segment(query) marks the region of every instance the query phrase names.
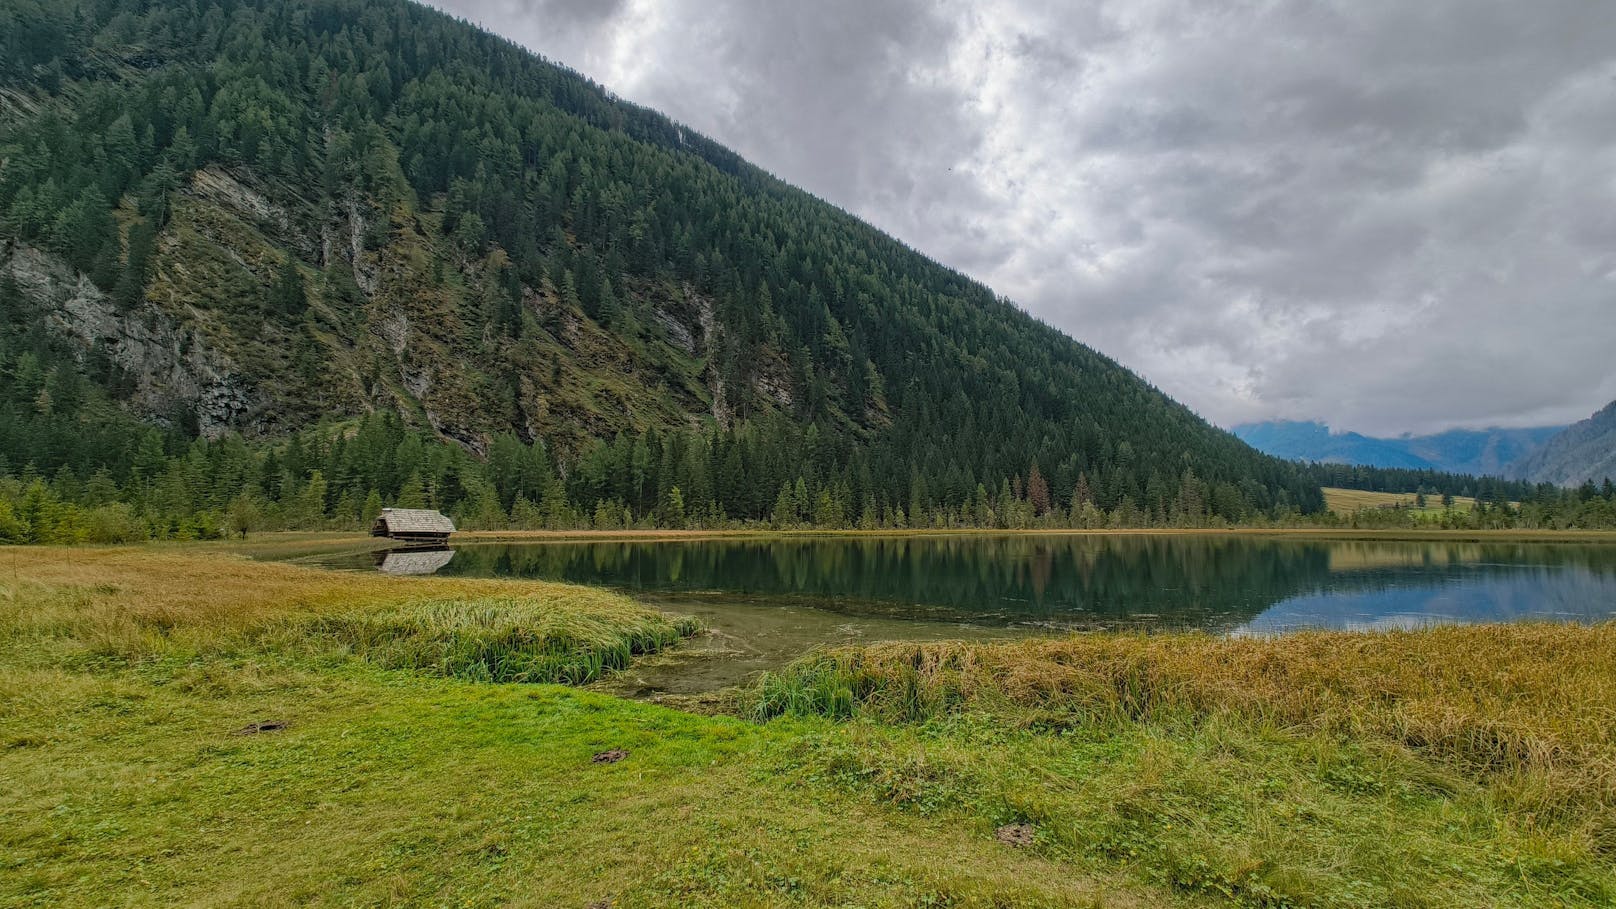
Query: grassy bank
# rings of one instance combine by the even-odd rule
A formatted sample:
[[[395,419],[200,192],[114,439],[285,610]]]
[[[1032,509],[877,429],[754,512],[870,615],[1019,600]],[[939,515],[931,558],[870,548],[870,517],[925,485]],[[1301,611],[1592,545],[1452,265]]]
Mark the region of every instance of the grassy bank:
[[[479,657],[485,642],[521,632],[548,642],[533,651],[578,667],[600,646],[648,647],[690,628],[610,593],[553,583],[384,578],[254,562],[215,548],[193,546],[126,549],[11,549],[0,559],[0,905],[415,904],[570,906],[961,905],[1150,906],[1150,888],[1097,866],[1064,881],[1071,868],[1035,852],[1006,850],[958,818],[905,816],[855,793],[823,787],[808,793],[785,759],[817,721],[762,727],[734,717],[701,717],[549,684],[493,684],[479,679],[535,677]],[[595,762],[595,754],[626,750],[620,762]],[[544,672],[577,681],[590,674]]]
[[[557,685],[502,681],[585,681],[692,629],[610,593],[551,583],[382,578],[252,562],[216,548],[0,551],[0,905],[385,903],[660,906],[1605,906],[1616,898],[1612,731],[1616,715],[1616,630],[1538,627],[1227,641],[1197,636],[1103,636],[1001,645],[881,646],[819,654],[764,682],[740,700],[749,716],[696,716]],[[593,760],[613,748],[627,752],[617,763]]]
[[[321,571],[224,555],[203,556],[195,546],[73,549],[19,548],[4,552],[11,578],[0,646],[12,663],[81,666],[237,656],[258,651],[299,654],[307,658],[357,655],[387,667],[486,681],[584,683],[625,665],[633,655],[660,650],[697,630],[690,620],[669,617],[611,593],[564,584],[425,578],[416,579]]]
[[[1609,810],[1608,846],[1616,845],[1616,623],[1592,627],[1549,624],[1461,626],[1377,634],[1297,633],[1280,638],[1236,639],[1190,634],[1157,637],[1121,634],[990,644],[887,644],[816,655],[762,681],[752,699],[752,711],[763,718],[789,713],[915,722],[971,712],[997,717],[1017,727],[1062,731],[1102,724],[1192,721],[1218,717],[1305,733],[1321,733],[1363,744],[1391,746],[1449,765],[1461,774],[1506,785],[1515,801],[1536,811]]]
[[[753,716],[836,716],[855,730],[897,729],[918,760],[844,761],[840,772],[853,784],[898,800],[937,799],[995,817],[1028,822],[1053,851],[1113,858],[1176,888],[1213,892],[1255,905],[1604,905],[1616,899],[1616,624],[1594,627],[1540,625],[1460,627],[1378,634],[1310,633],[1271,639],[1113,635],[989,644],[894,644],[839,650],[814,656],[762,681],[746,700]]]

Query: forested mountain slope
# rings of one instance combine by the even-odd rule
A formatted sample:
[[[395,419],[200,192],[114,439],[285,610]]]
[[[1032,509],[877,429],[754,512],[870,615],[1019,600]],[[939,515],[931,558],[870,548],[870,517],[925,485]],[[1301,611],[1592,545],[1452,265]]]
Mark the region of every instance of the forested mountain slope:
[[[452,509],[490,483],[503,511],[548,496],[576,512],[663,516],[676,488],[681,511],[740,519],[769,517],[783,501],[804,518],[823,504],[832,522],[905,511],[968,516],[1022,502],[1035,514],[1072,502],[1160,517],[1321,508],[1319,492],[1296,467],[1252,451],[1111,361],[852,217],[759,171],[716,144],[483,31],[403,0],[0,0],[0,316],[9,321],[0,349],[0,469],[127,490],[191,463],[175,486],[212,508],[237,495],[320,498],[327,517],[364,498],[397,499],[412,482],[435,504]],[[473,457],[435,448],[448,439]],[[304,429],[295,452],[283,440]]]
[[[1606,483],[1616,479],[1616,401],[1588,418],[1573,425],[1551,439],[1540,449],[1513,467],[1514,471],[1523,479],[1531,482],[1573,486],[1589,483]]]

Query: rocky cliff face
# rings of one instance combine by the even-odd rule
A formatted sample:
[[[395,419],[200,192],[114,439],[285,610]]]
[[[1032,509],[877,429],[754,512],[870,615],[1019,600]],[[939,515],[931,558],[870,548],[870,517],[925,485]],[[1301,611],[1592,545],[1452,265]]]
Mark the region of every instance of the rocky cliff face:
[[[1516,465],[1516,471],[1521,478],[1534,482],[1547,482],[1567,486],[1576,486],[1586,482],[1602,483],[1607,478],[1616,480],[1616,401],[1587,419],[1573,425],[1551,439],[1540,450]]]
[[[155,241],[146,294],[136,305],[122,307],[58,256],[30,245],[12,245],[0,253],[0,263],[55,332],[70,341],[80,360],[103,354],[127,376],[131,387],[124,406],[162,424],[184,419],[209,438],[232,430],[255,438],[322,419],[387,409],[479,453],[494,433],[510,430],[575,451],[587,440],[654,426],[693,426],[703,414],[731,418],[712,356],[720,338],[710,302],[685,285],[624,288],[641,300],[652,340],[633,342],[582,314],[553,287],[523,289],[520,303],[544,329],[511,340],[488,337],[488,315],[501,291],[487,261],[466,259],[443,242],[435,212],[402,205],[389,212],[357,194],[329,207],[312,205],[292,187],[243,170],[204,168],[176,195],[170,220]],[[304,312],[279,311],[270,300],[288,262],[300,274],[307,303]],[[759,370],[762,399],[789,408],[794,392],[784,367]]]
[[[180,411],[191,413],[200,432],[212,438],[230,429],[252,430],[255,415],[264,405],[232,361],[201,338],[193,326],[154,307],[123,314],[100,290],[58,258],[32,247],[18,246],[0,260],[0,267],[8,268],[22,291],[33,298],[46,315],[47,324],[73,341],[81,361],[95,351],[102,352],[134,382],[129,404],[137,411],[156,420],[167,421]]]

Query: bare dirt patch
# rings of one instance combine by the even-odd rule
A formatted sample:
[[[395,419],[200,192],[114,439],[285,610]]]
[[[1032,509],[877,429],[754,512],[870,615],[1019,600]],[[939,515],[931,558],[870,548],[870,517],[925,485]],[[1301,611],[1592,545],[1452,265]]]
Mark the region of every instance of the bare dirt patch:
[[[1018,848],[1027,847],[1034,843],[1036,830],[1032,825],[1024,823],[1003,825],[994,832],[995,839],[1001,843]]]

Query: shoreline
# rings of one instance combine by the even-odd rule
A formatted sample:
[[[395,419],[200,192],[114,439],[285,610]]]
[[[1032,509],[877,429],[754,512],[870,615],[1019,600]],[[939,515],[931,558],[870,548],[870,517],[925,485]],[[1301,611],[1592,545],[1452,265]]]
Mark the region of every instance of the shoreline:
[[[1616,544],[1616,531],[1430,530],[1394,530],[1310,528],[1171,528],[1105,529],[1039,528],[1005,529],[948,528],[944,529],[895,529],[873,530],[843,529],[763,530],[569,530],[471,531],[455,534],[472,542],[600,540],[672,541],[710,539],[808,538],[970,537],[975,536],[1029,537],[1046,536],[1252,536],[1278,538],[1407,541],[1439,540],[1464,541],[1504,541],[1587,542]]]
[[[1462,530],[1356,529],[1298,527],[1292,528],[1177,528],[1099,529],[1048,528],[998,529],[954,528],[902,529],[717,529],[511,530],[457,531],[448,543],[551,542],[679,542],[708,540],[941,538],[962,537],[1177,536],[1294,538],[1299,540],[1417,542],[1427,541],[1488,542],[1600,543],[1616,545],[1616,530]],[[268,531],[251,534],[246,540],[192,541],[159,541],[148,544],[154,547],[193,546],[237,547],[263,543],[357,543],[374,540],[379,547],[390,541],[356,531]]]

